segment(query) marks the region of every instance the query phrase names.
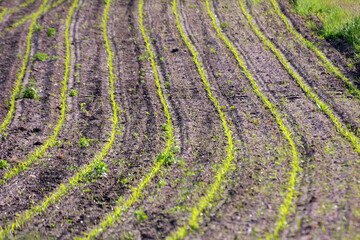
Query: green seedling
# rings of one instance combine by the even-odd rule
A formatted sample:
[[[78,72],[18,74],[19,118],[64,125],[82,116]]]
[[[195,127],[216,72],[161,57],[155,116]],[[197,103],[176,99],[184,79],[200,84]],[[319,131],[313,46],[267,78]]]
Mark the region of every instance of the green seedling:
[[[41,61],[44,61],[42,62],[49,60],[50,58],[48,54],[44,53],[37,53],[33,56],[35,57],[31,59]]]
[[[3,170],[9,167],[11,165],[5,160],[0,160],[0,169]]]
[[[76,89],[71,89],[70,94],[69,93],[70,97],[77,96],[78,96],[78,90]]]
[[[226,29],[226,28],[230,27],[230,23],[229,23],[225,21],[221,23],[221,27],[222,29]]]
[[[35,32],[38,32],[42,30],[43,28],[44,27],[39,24],[35,24],[34,29]]]
[[[52,37],[56,35],[56,29],[54,28],[48,28],[47,32],[47,36],[50,37]]]
[[[89,147],[93,140],[94,139],[87,139],[86,137],[82,137],[78,143],[79,147],[83,148],[84,147]]]
[[[38,92],[38,88],[31,86],[28,87],[23,91],[22,96],[24,98],[37,99],[38,101],[39,97]]]
[[[85,174],[85,179],[86,181],[99,179],[100,178],[106,177],[108,172],[109,172],[107,165],[101,161],[98,161],[94,163],[93,167],[90,171]]]
[[[148,218],[146,214],[145,213],[142,208],[140,208],[134,212],[134,217],[139,221],[143,221],[147,219]]]

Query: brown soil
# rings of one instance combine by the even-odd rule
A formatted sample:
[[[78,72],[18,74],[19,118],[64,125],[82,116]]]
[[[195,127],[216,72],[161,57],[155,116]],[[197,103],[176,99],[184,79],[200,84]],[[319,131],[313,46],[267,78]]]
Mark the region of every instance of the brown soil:
[[[220,103],[232,130],[236,149],[233,171],[228,173],[216,198],[201,216],[199,229],[191,231],[187,239],[260,239],[273,231],[285,193],[292,159],[289,145],[280,130],[275,118],[257,95],[231,52],[217,36],[206,10],[204,1],[188,0],[178,2],[180,19],[185,32],[198,52],[207,74],[212,91]],[[336,131],[332,122],[301,89],[275,56],[253,32],[236,0],[210,1],[218,23],[227,22],[231,25],[222,31],[234,44],[262,92],[279,110],[286,126],[290,129],[301,158],[296,191],[298,195],[291,212],[287,217],[288,224],[279,237],[283,239],[313,239],[353,238],[359,234],[359,177],[358,156],[349,142]],[[175,142],[179,149],[174,163],[163,167],[144,190],[141,197],[98,239],[163,239],[187,222],[191,209],[214,181],[214,176],[226,154],[227,140],[215,107],[209,98],[188,49],[179,34],[170,1],[154,0],[144,2],[144,24],[151,39],[167,104],[174,124]],[[157,155],[161,153],[165,143],[162,126],[166,121],[156,87],[138,21],[138,0],[120,0],[112,2],[108,26],[108,36],[114,56],[115,99],[119,107],[120,121],[114,143],[103,161],[109,168],[107,175],[95,180],[81,182],[44,213],[37,215],[14,233],[16,239],[71,239],[93,229],[116,205],[119,198],[128,199],[132,189],[149,173]],[[103,0],[91,1],[81,0],[74,14],[70,29],[72,58],[68,90],[77,89],[78,95],[67,98],[67,116],[56,143],[39,161],[0,187],[0,226],[4,227],[20,213],[38,204],[61,184],[66,182],[80,168],[91,162],[107,141],[112,127],[112,117],[106,52],[102,33],[101,20],[105,4]],[[44,28],[32,37],[31,57],[39,52],[58,57],[44,62],[30,60],[23,86],[33,78],[39,90],[39,100],[21,98],[17,100],[15,115],[9,126],[8,137],[0,140],[0,159],[6,159],[13,168],[45,142],[52,132],[60,113],[60,89],[63,78],[65,51],[64,40],[65,22],[71,2],[66,2],[44,14],[38,21]],[[330,105],[339,119],[358,136],[360,110],[359,101],[349,93],[341,80],[327,72],[315,54],[304,46],[288,31],[267,1],[257,4],[244,0],[247,9],[264,35],[269,38],[319,97]],[[9,97],[21,60],[15,55],[24,52],[28,23],[1,36],[0,55],[0,120],[5,117],[7,110],[5,98]],[[320,48],[351,80],[353,75],[341,53],[324,42]],[[286,1],[280,1],[282,9],[290,18],[296,28],[310,40],[318,43],[318,38],[306,29],[304,20],[293,13]],[[0,31],[20,18],[35,11],[40,4],[38,2],[6,18],[0,25]],[[84,137],[92,140],[89,147],[81,147],[78,142]],[[58,31],[54,37],[48,37],[46,31],[50,26]],[[13,1],[4,0],[0,6],[15,7]],[[135,216],[140,210],[148,217],[142,220]],[[1,178],[7,170],[0,170]]]

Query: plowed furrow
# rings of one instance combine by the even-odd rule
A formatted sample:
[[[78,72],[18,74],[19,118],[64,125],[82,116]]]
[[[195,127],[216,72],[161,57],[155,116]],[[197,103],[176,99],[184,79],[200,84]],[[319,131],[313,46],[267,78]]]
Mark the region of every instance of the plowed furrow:
[[[60,200],[68,191],[79,183],[86,175],[87,177],[90,172],[94,171],[94,168],[100,165],[103,159],[106,155],[110,149],[114,140],[117,129],[118,118],[117,117],[117,109],[116,104],[114,98],[114,88],[113,82],[114,78],[112,74],[110,74],[111,78],[109,83],[110,87],[111,104],[113,112],[113,116],[111,119],[113,122],[112,128],[110,136],[107,141],[103,145],[101,149],[96,154],[93,161],[89,164],[83,167],[78,171],[75,174],[72,178],[70,178],[68,183],[62,184],[54,191],[49,194],[41,203],[28,210],[24,211],[17,215],[16,219],[5,227],[5,231],[1,232],[5,235],[8,235],[12,230],[23,227],[23,224],[32,219],[36,215],[41,213],[46,210],[48,206]],[[71,21],[71,17],[74,10],[78,3],[78,1],[75,1],[72,6],[69,14],[66,21],[66,29],[65,34],[67,54],[67,64],[70,64],[70,41],[69,30]],[[70,66],[66,65],[66,69],[65,73],[69,74],[68,73]],[[109,67],[111,70],[111,65]]]
[[[256,50],[254,51],[254,49],[257,49],[252,46],[253,50],[246,50],[248,45],[250,47],[251,45],[250,44],[242,44],[241,46],[240,44],[237,44],[237,40],[236,41],[234,35],[231,36],[232,39],[234,39],[234,41],[238,47],[239,48],[242,47],[245,50],[246,56],[248,58],[256,57],[255,59],[262,59],[256,56],[256,54],[254,54],[256,52]],[[329,144],[329,143],[327,143],[328,140],[325,139],[331,139],[331,138],[334,138],[337,135],[334,136],[334,130],[332,129],[332,127],[329,128],[327,128],[328,130],[322,129],[324,135],[321,136],[331,135],[329,136],[330,138],[323,138],[323,141],[325,140],[325,143],[324,144]],[[317,126],[317,128],[313,134],[315,133],[315,136],[309,137],[309,139],[308,142],[310,142],[310,139],[314,139],[314,138],[317,134],[316,133],[317,131],[319,131],[324,125],[321,125],[322,127],[320,129],[318,123],[313,124],[305,124],[305,126],[311,126],[311,125]],[[289,109],[291,113],[298,117],[298,121],[300,120],[299,118],[299,112],[297,114],[296,111],[294,111],[294,109],[288,107],[292,106],[288,104],[285,105],[287,109]],[[320,150],[319,153],[321,153],[321,155],[320,156],[318,156],[318,159],[320,159],[324,157],[322,156],[324,153],[323,149],[321,148],[321,144],[320,145],[318,145],[319,147],[314,147],[314,149],[317,149],[318,148]],[[229,21],[232,27],[234,23],[234,25],[239,25],[232,20],[232,21],[229,21],[230,18],[226,18],[221,21]],[[223,6],[226,6],[231,8],[235,8],[235,6],[229,3],[228,1],[227,3],[224,3],[224,5]],[[302,121],[302,123],[298,123],[298,127],[303,128],[304,124],[303,120],[301,120]],[[225,12],[226,10],[223,10],[221,11],[221,15],[220,12],[219,13],[220,15],[224,16],[225,14],[223,12]],[[263,63],[260,65],[263,66],[265,69],[270,69],[270,68],[266,68],[266,64]],[[246,32],[248,35],[246,35],[246,38],[248,38],[249,34],[251,35],[251,33],[248,33]],[[261,55],[263,55],[266,51],[261,51]],[[325,153],[326,156],[327,158],[332,157]],[[262,77],[262,78],[266,79],[267,77],[266,75]],[[305,132],[309,132],[309,130],[301,130]],[[347,147],[343,151],[348,152]],[[271,86],[271,83],[269,82],[267,85],[269,86]],[[305,108],[304,110],[300,111],[300,112],[306,112]],[[253,63],[256,63],[259,60],[253,61]],[[261,72],[261,70],[257,70],[257,72]],[[285,93],[287,95],[291,96],[291,94],[287,94]],[[336,169],[335,172],[337,172],[338,175],[338,171]],[[237,33],[240,33],[240,31],[237,31]],[[237,39],[239,39],[239,36],[237,36]],[[221,9],[221,8],[216,8],[216,9]],[[244,28],[244,26],[242,26],[242,29]],[[314,140],[311,140],[312,142],[314,142]],[[284,103],[288,103],[283,101]],[[242,32],[245,32],[242,30]],[[353,155],[356,158],[356,156]],[[346,159],[343,159],[343,161]],[[228,30],[226,32],[228,32]],[[260,55],[258,55],[259,57]],[[286,86],[288,88],[288,86]],[[294,93],[292,93],[293,95]],[[332,137],[330,137],[332,135]],[[337,139],[338,137],[336,137]],[[317,143],[317,141],[315,143]],[[350,155],[352,154],[350,153]],[[260,54],[260,51],[259,54]],[[269,57],[266,57],[269,58]],[[270,58],[271,59],[271,57]],[[334,168],[335,169],[335,167]]]
[[[1,24],[5,17],[6,17],[20,10],[21,9],[26,7],[31,4],[35,2],[35,0],[27,0],[27,1],[13,8],[9,9],[4,7],[0,10],[2,10],[2,12],[0,12],[0,24]]]
[[[156,233],[153,228],[151,229],[136,225],[137,220],[133,216],[133,212],[143,208],[149,218],[144,224],[150,224],[156,228],[158,222],[164,220],[164,215],[171,219],[177,219],[176,213],[172,214],[168,212],[178,201],[184,187],[188,188],[191,192],[200,190],[198,183],[203,181],[210,182],[207,178],[212,175],[209,161],[214,162],[219,162],[222,153],[215,153],[215,145],[223,149],[224,140],[217,137],[223,135],[223,131],[217,118],[215,110],[207,96],[200,79],[194,79],[190,76],[197,74],[189,54],[184,52],[184,48],[181,44],[182,40],[178,35],[178,31],[175,26],[171,26],[171,21],[173,17],[172,10],[168,3],[158,1],[144,6],[150,23],[150,29],[162,29],[151,32],[150,37],[154,38],[153,45],[155,50],[158,49],[159,66],[166,70],[160,72],[161,79],[166,83],[165,91],[170,95],[169,98],[178,99],[174,106],[188,106],[180,111],[182,117],[185,121],[187,131],[185,144],[181,148],[181,152],[177,154],[179,158],[167,169],[163,170],[161,176],[156,177],[149,185],[142,195],[145,199],[133,204],[132,209],[127,213],[123,213],[121,220],[121,224],[117,224],[109,229],[104,235],[105,238],[118,235],[122,232],[138,229],[143,237],[156,238],[161,235],[164,236],[170,230],[165,228],[163,233]],[[186,166],[192,166],[187,169],[195,174],[186,177]],[[160,213],[156,210],[158,207],[165,210]],[[191,151],[196,151],[198,155],[191,155]],[[206,131],[201,129],[206,125]],[[163,16],[160,18],[154,17],[159,15]],[[166,198],[163,193],[167,194]],[[162,27],[165,22],[167,24]]]
[[[34,231],[40,231],[45,227],[54,225],[59,227],[51,229],[47,234],[67,239],[75,234],[80,235],[86,230],[96,226],[103,217],[115,207],[119,196],[127,196],[131,194],[131,187],[135,187],[139,179],[147,172],[146,168],[150,167],[152,160],[161,149],[158,131],[161,122],[155,114],[156,109],[161,109],[158,102],[150,70],[148,75],[144,77],[140,69],[149,67],[137,58],[145,52],[139,49],[140,42],[135,42],[136,36],[136,29],[128,27],[133,24],[132,12],[133,3],[120,3],[114,3],[113,8],[120,8],[122,12],[128,14],[116,15],[110,14],[108,29],[109,38],[114,40],[113,44],[114,61],[119,68],[114,67],[114,72],[119,78],[116,82],[115,90],[117,101],[121,103],[123,107],[120,112],[124,117],[125,126],[120,130],[125,133],[115,139],[116,144],[104,160],[110,170],[106,177],[74,187],[61,201],[49,207],[49,211],[45,214],[34,218],[34,224],[28,224],[24,230],[24,234]],[[134,133],[139,134],[136,138]],[[102,0],[97,2],[103,4]],[[76,204],[76,209],[72,208]],[[73,229],[71,233],[68,229]]]

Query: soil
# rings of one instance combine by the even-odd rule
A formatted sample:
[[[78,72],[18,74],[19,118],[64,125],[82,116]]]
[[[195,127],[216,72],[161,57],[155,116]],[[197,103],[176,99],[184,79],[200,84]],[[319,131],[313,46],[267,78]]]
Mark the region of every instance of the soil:
[[[205,1],[178,1],[178,10],[183,29],[198,53],[214,95],[222,107],[234,138],[234,157],[233,168],[226,176],[215,198],[201,215],[198,230],[191,229],[186,239],[253,239],[264,238],[274,230],[280,206],[286,193],[292,158],[289,145],[271,112],[254,91],[251,84],[231,52],[217,35],[206,9]],[[298,149],[301,160],[296,189],[297,196],[287,218],[287,224],[280,234],[280,239],[315,239],[354,238],[360,234],[359,168],[358,155],[351,144],[335,128],[331,120],[303,91],[272,52],[252,30],[240,8],[239,2],[232,0],[210,1],[218,24],[226,22],[230,25],[221,30],[234,45],[262,93],[276,106]],[[144,24],[151,41],[161,83],[174,127],[176,145],[179,149],[172,164],[163,166],[158,174],[153,177],[138,200],[111,226],[100,235],[99,239],[164,239],[188,221],[189,213],[213,182],[219,167],[226,155],[227,141],[217,110],[206,91],[190,52],[180,36],[170,1],[152,0],[144,3]],[[128,199],[132,192],[151,170],[158,155],[162,153],[166,141],[163,126],[166,122],[139,23],[138,0],[118,0],[111,3],[107,31],[113,55],[115,81],[115,99],[120,120],[113,145],[103,160],[109,171],[100,178],[80,182],[44,212],[36,215],[11,234],[10,239],[70,239],[80,236],[96,227],[124,199]],[[75,9],[70,27],[71,65],[68,93],[75,91],[74,95],[68,96],[66,116],[55,145],[47,150],[43,157],[0,187],[0,226],[4,227],[15,219],[18,214],[40,203],[62,183],[66,184],[77,171],[93,161],[95,156],[108,141],[112,128],[113,111],[110,95],[108,60],[101,24],[105,4],[103,0],[90,1],[80,0],[79,7]],[[22,85],[25,89],[33,80],[39,92],[39,100],[20,97],[16,101],[16,110],[5,136],[0,141],[0,157],[10,164],[7,169],[0,169],[0,177],[23,161],[52,135],[60,113],[60,95],[66,51],[64,42],[65,22],[71,2],[66,1],[42,15],[37,21],[44,29],[34,33],[30,57],[40,52],[51,56],[46,62],[30,59]],[[257,4],[249,0],[243,0],[246,8],[261,31],[286,58],[293,68],[322,100],[331,106],[334,113],[348,129],[358,136],[360,109],[359,99],[349,93],[342,80],[328,72],[314,52],[304,46],[285,26],[268,1]],[[0,35],[0,119],[5,118],[8,108],[5,100],[11,96],[14,82],[22,61],[20,55],[25,52],[28,23]],[[306,26],[306,21],[292,11],[290,3],[280,0],[281,9],[300,33],[319,47],[341,72],[350,79],[354,79],[355,70],[348,67],[346,57],[329,43],[319,39]],[[22,17],[35,12],[41,3],[37,2],[8,16],[0,24],[0,32]],[[0,7],[16,7],[15,1],[5,0],[0,3]],[[51,27],[56,29],[56,35],[48,38],[46,30]],[[83,138],[91,140],[89,146],[83,147],[80,143]]]

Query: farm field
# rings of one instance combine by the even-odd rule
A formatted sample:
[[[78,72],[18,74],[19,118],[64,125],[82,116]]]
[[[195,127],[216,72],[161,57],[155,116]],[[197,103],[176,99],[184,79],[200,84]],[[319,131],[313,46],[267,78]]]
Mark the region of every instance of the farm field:
[[[0,239],[318,239],[360,239],[360,96],[358,71],[352,62],[330,44],[313,33],[304,19],[294,11],[288,0],[0,0]]]

